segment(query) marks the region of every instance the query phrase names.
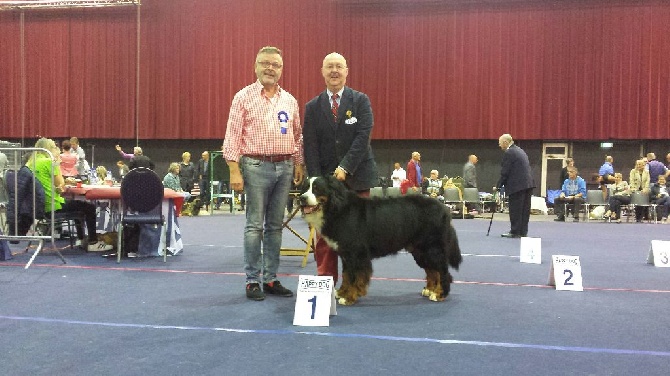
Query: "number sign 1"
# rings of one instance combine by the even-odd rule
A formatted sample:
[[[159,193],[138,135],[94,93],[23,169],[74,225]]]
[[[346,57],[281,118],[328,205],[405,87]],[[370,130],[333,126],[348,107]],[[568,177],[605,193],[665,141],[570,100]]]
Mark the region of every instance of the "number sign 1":
[[[652,264],[657,267],[670,267],[670,241],[652,240],[647,258],[647,263]]]
[[[578,256],[552,255],[552,262],[550,270],[549,280],[548,284],[556,287],[556,290],[577,291],[583,291],[581,267],[580,261]]]
[[[293,325],[300,326],[329,326],[329,315],[336,315],[336,307],[332,276],[318,276],[300,275],[297,291]]]

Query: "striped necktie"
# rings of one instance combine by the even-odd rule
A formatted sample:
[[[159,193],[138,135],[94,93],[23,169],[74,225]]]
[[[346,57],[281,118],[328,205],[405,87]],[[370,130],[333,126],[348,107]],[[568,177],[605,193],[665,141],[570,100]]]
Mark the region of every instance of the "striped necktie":
[[[333,114],[334,121],[337,122],[337,120],[338,108],[339,108],[337,100],[339,97],[340,96],[336,93],[332,95],[332,105],[331,110]]]

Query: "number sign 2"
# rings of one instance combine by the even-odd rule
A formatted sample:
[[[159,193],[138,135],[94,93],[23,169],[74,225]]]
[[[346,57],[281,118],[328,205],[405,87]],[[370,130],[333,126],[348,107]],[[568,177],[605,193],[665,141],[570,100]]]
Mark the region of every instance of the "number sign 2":
[[[555,286],[556,290],[575,291],[583,291],[581,267],[580,261],[578,256],[552,255],[552,262],[550,270],[549,280],[548,285]]]

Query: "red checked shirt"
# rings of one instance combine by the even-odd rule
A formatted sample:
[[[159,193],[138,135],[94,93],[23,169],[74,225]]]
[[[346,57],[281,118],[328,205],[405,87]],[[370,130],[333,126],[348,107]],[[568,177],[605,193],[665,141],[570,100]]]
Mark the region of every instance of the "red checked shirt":
[[[223,147],[223,155],[226,160],[238,162],[242,155],[293,155],[294,164],[303,164],[303,146],[302,129],[297,101],[292,95],[279,87],[273,99],[265,96],[263,86],[257,81],[242,89],[234,96],[231,107]],[[286,132],[282,133],[281,127],[286,127]],[[280,118],[287,121],[281,123]]]

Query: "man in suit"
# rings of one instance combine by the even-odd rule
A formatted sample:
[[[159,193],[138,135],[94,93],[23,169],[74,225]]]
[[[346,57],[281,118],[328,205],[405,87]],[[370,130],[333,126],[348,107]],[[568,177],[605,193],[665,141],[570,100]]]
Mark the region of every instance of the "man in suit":
[[[309,176],[321,176],[331,174],[361,196],[369,196],[369,189],[377,184],[378,178],[377,168],[370,144],[371,133],[373,126],[373,116],[370,101],[367,95],[345,86],[348,70],[346,59],[340,53],[331,53],[324,58],[321,70],[327,89],[306,104],[303,132],[306,165]],[[338,275],[338,255],[327,245],[323,239],[319,238],[316,245],[315,254],[318,275],[331,275],[337,283]]]
[[[210,179],[209,152],[205,151],[201,154],[201,158],[198,162],[196,169],[196,174],[198,178],[198,183],[199,185],[201,202],[205,207],[206,211],[209,209],[210,199]]]
[[[475,166],[478,161],[477,155],[469,155],[468,160],[465,164],[463,168],[463,183],[465,188],[477,188],[477,183],[476,168]]]
[[[512,238],[518,238],[523,236],[527,236],[530,213],[532,191],[535,186],[529,161],[527,154],[520,147],[516,146],[510,134],[503,134],[499,139],[499,146],[504,152],[501,170],[501,175],[496,187],[497,190],[504,186],[507,195],[509,199],[509,213],[511,225],[511,230],[507,233],[502,234],[501,237]]]

